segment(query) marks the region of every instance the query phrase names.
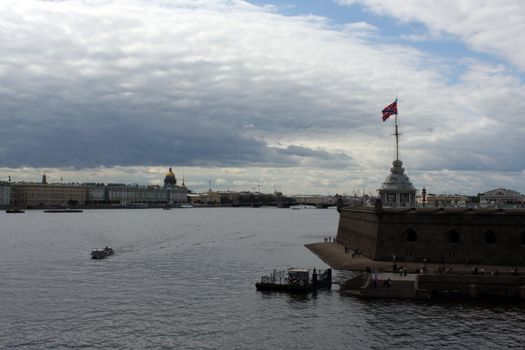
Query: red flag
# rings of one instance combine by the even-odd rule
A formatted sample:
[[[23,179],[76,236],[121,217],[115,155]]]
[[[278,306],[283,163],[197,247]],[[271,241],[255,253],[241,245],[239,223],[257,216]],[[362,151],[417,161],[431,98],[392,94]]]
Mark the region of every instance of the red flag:
[[[382,110],[382,118],[383,122],[387,120],[391,115],[396,115],[398,114],[397,107],[397,98],[393,103],[389,105]]]

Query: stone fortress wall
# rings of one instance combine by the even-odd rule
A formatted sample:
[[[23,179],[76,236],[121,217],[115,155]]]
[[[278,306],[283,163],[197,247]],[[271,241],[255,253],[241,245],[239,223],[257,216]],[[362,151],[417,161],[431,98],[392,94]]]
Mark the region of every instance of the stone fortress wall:
[[[396,261],[428,262],[449,264],[458,263],[465,263],[495,265],[525,265],[525,209],[446,208],[341,208],[337,236],[337,242],[354,249],[360,249],[363,255],[375,260],[384,261],[392,261],[395,255]]]

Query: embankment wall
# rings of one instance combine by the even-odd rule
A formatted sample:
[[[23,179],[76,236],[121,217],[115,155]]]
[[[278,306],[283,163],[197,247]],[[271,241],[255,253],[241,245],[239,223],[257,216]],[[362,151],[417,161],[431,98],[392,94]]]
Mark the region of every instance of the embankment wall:
[[[476,209],[460,208],[444,209],[424,208],[392,209],[356,208],[341,208],[337,237],[337,242],[355,249],[360,249],[364,255],[375,260],[392,261],[394,256],[396,261],[429,262],[448,264],[461,264],[465,263],[495,265],[525,265],[525,209]]]

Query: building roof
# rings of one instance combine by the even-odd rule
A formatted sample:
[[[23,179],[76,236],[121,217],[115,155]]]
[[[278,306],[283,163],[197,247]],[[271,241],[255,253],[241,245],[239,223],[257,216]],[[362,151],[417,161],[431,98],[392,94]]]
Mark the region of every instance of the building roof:
[[[410,181],[409,177],[404,173],[404,169],[402,166],[402,161],[398,160],[395,160],[391,169],[391,173],[387,177],[380,190],[380,192],[415,192],[416,190]]]
[[[501,188],[496,188],[498,189],[491,190],[486,192],[481,195],[483,196],[521,196],[521,194],[519,192],[507,189]]]

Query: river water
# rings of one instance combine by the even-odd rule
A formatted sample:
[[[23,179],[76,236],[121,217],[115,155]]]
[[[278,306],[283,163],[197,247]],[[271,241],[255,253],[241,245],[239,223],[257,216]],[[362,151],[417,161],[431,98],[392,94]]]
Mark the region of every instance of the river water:
[[[525,348],[525,303],[433,303],[389,300],[365,301],[339,295],[336,288],[306,296],[256,292],[254,284],[262,275],[292,266],[326,268],[325,264],[305,248],[303,244],[322,241],[325,236],[335,236],[338,219],[336,210],[255,208],[190,208],[192,209],[86,210],[82,213],[54,214],[32,211],[21,214],[0,214],[0,348],[11,349],[80,348],[109,349],[343,349],[442,349]],[[107,246],[114,247],[116,254],[104,260],[90,260],[90,250]]]

